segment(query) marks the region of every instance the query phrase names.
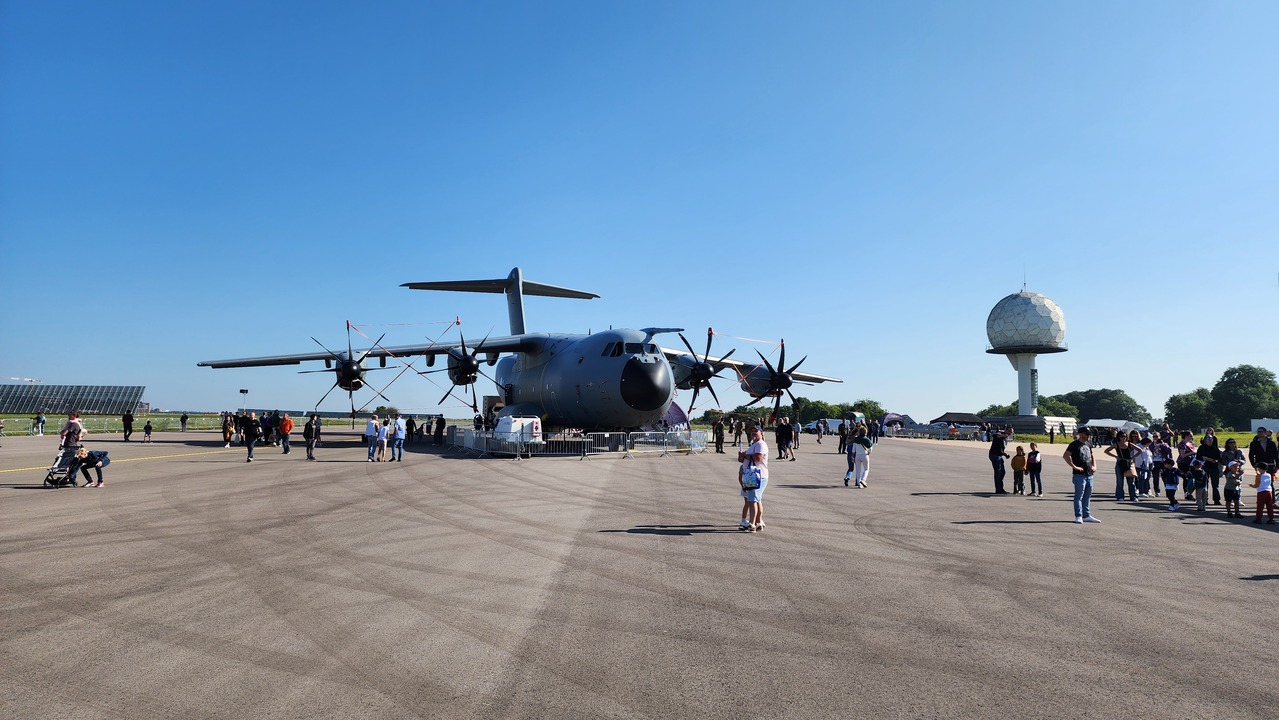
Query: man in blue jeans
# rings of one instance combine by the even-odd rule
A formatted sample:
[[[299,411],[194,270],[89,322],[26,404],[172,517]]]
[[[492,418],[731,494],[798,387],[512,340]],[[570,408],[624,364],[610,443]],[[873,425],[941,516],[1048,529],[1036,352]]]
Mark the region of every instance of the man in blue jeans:
[[[1090,506],[1095,470],[1095,461],[1089,441],[1091,432],[1086,428],[1080,428],[1076,433],[1076,439],[1068,445],[1063,457],[1072,470],[1072,480],[1074,487],[1074,524],[1101,522],[1090,514]]]
[[[394,427],[394,436],[392,440],[391,451],[392,461],[402,461],[402,453],[407,431],[406,422],[399,414],[395,414],[393,423]]]
[[[368,462],[373,462],[379,433],[378,417],[375,414],[371,416],[366,425],[365,438],[368,443]]]

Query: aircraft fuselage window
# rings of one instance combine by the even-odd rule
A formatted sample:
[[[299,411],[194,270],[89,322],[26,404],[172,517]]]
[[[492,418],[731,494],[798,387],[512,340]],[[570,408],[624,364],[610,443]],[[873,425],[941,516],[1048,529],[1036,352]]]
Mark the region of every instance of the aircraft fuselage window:
[[[618,342],[613,345],[612,357],[620,357],[623,352],[623,343]]]
[[[609,343],[605,346],[601,356],[606,357],[610,355],[614,347],[615,343]]]

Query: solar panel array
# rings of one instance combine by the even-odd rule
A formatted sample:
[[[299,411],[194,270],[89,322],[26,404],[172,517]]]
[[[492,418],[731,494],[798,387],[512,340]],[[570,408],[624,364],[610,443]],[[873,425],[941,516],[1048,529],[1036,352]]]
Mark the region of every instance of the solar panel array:
[[[33,415],[42,412],[48,415],[63,415],[74,409],[78,410],[84,415],[121,415],[127,411],[136,411],[146,386],[53,385],[39,384],[0,384],[0,413]]]

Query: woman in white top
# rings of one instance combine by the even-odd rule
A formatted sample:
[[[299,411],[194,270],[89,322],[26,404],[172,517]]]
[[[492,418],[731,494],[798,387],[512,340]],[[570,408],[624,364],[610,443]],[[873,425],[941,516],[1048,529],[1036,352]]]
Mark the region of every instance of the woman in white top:
[[[757,532],[765,528],[762,518],[762,496],[768,480],[768,461],[769,449],[763,438],[763,429],[757,425],[753,425],[750,430],[751,445],[737,454],[741,465],[739,469],[739,482],[744,503],[739,528],[746,531]],[[757,487],[748,487],[743,477],[757,469],[759,475]]]

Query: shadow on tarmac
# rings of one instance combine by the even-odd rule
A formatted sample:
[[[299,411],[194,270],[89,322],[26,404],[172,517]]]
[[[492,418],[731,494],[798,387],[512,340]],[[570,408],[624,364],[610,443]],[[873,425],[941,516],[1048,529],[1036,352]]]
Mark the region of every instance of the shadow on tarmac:
[[[624,530],[600,530],[601,533],[620,533],[671,536],[690,536],[696,534],[723,533],[735,533],[741,530],[735,526],[730,528],[705,524],[696,525],[655,525],[639,526]]]

